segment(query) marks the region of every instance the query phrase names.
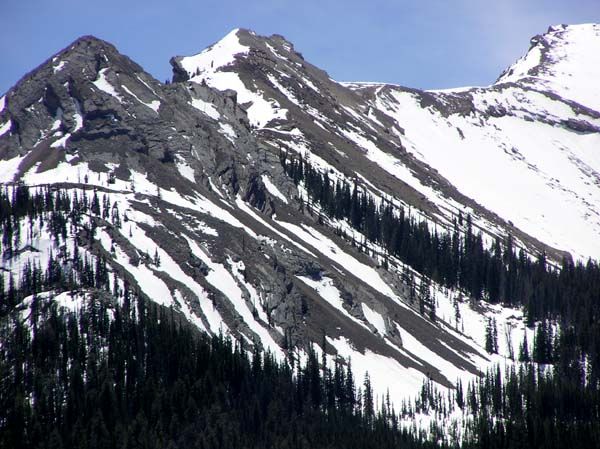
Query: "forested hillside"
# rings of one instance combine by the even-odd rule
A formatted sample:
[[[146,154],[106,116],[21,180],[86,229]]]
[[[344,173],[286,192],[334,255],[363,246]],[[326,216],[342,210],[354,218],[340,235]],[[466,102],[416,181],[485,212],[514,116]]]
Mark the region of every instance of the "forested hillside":
[[[527,447],[592,447],[600,441],[600,400],[598,374],[599,341],[596,323],[576,321],[590,309],[586,301],[577,302],[577,288],[573,289],[570,315],[559,309],[533,318],[539,321],[530,354],[527,340],[520,346],[519,364],[504,368],[496,366],[477,381],[464,385],[459,382],[454,393],[445,394],[428,380],[414,400],[393,406],[389,397],[375,395],[368,375],[357,380],[349,360],[309,350],[304,356],[291,349],[285,362],[224,335],[210,337],[199,332],[179,313],[143,299],[127,282],[120,282],[101,254],[94,254],[95,220],[109,220],[121,227],[119,213],[100,201],[97,192],[71,197],[65,189],[30,189],[21,185],[1,191],[2,254],[10,259],[24,234],[45,228],[56,244],[46,266],[24,264],[20,280],[13,277],[0,289],[1,331],[0,446],[8,448],[183,447],[298,447],[438,447],[446,446],[510,448]],[[354,226],[363,231],[363,223],[396,220],[395,229],[409,232],[412,240],[440,250],[439,235],[428,233],[427,226],[389,210],[380,212],[366,196],[339,185],[331,194],[338,201],[326,202],[314,192],[324,192],[323,178],[304,163],[303,170],[308,191],[323,208],[337,205],[343,218],[345,203],[358,217]],[[538,272],[539,282],[562,282],[569,266],[558,272],[523,257],[517,271]],[[67,236],[80,225],[91,251],[68,250]],[[588,285],[597,267],[591,261],[588,266],[569,268],[582,282],[572,281],[574,287]],[[456,243],[461,266],[474,269],[480,264],[469,264],[464,248],[470,243],[462,240]],[[432,416],[429,430],[406,425],[420,415]],[[421,302],[424,314],[434,311],[421,292],[415,292],[415,300]],[[481,249],[484,258],[494,259],[492,252]],[[432,272],[444,272],[429,259]],[[494,351],[494,333],[490,331],[490,351]],[[555,333],[549,322],[560,322]],[[481,299],[490,299],[484,288]],[[462,415],[463,422],[451,419]]]
[[[436,445],[420,441],[418,435],[398,429],[398,418],[388,400],[377,408],[369,379],[354,379],[351,369],[336,361],[334,369],[324,369],[315,352],[309,352],[307,360],[280,364],[269,354],[255,351],[250,355],[241,342],[233,342],[228,337],[204,335],[171,310],[132,297],[121,306],[98,291],[90,290],[72,296],[85,298],[73,312],[60,309],[52,294],[32,299],[31,307],[3,315],[0,322],[2,344],[0,352],[0,447],[5,448],[272,448],[428,448]]]

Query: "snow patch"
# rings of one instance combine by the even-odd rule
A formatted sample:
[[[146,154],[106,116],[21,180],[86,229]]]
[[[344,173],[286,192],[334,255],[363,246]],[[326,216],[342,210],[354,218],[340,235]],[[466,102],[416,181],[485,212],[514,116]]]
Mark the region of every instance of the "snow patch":
[[[110,84],[106,78],[106,73],[109,68],[104,68],[99,71],[98,75],[98,79],[93,82],[93,83],[97,88],[114,97],[120,102],[122,102],[122,98],[117,92],[114,87]]]
[[[419,359],[425,361],[440,370],[440,371],[449,381],[453,381],[457,379],[465,379],[467,382],[473,379],[473,375],[469,371],[458,367],[449,362],[431,350],[423,344],[409,332],[404,329],[399,325],[395,323],[402,339],[403,349]]]
[[[281,349],[265,327],[254,318],[253,314],[245,300],[243,293],[231,272],[226,269],[223,265],[212,261],[210,257],[192,240],[186,237],[192,253],[206,264],[209,268],[209,272],[206,276],[206,281],[222,293],[233,305],[236,311],[250,328],[260,339],[261,343],[265,345],[279,360],[283,360],[284,355]],[[228,256],[228,263],[237,271],[243,269],[243,265],[236,264]]]
[[[285,119],[286,115],[286,109],[280,108],[280,105],[274,100],[267,100],[260,95],[248,89],[240,78],[238,74],[233,72],[214,72],[204,72],[199,75],[192,78],[191,81],[199,83],[205,81],[209,86],[221,91],[231,89],[237,91],[237,102],[242,105],[246,105],[246,110],[250,123],[261,128],[274,119]]]
[[[4,135],[5,134],[10,130],[12,125],[12,122],[9,118],[8,122],[4,123],[5,124],[0,125],[0,136]]]
[[[320,297],[324,299],[329,304],[348,318],[366,329],[370,331],[367,326],[355,317],[350,314],[343,306],[343,302],[339,290],[336,288],[332,279],[326,277],[316,280],[306,276],[295,276],[318,293]]]
[[[158,110],[160,106],[160,101],[158,100],[154,100],[149,103],[147,103],[143,101],[129,89],[124,85],[121,85],[122,89],[126,91],[129,95],[133,96],[138,102],[146,106],[151,109],[158,114]]]
[[[159,305],[169,306],[173,304],[173,300],[171,292],[166,284],[160,279],[153,274],[155,273],[142,262],[135,266],[131,264],[127,255],[118,245],[114,245],[111,238],[106,231],[102,229],[99,233],[99,239],[103,247],[109,252],[114,247],[114,260],[132,275],[138,284],[142,292]],[[135,237],[130,238],[133,242]]]
[[[20,164],[26,156],[18,156],[11,159],[5,160],[0,160],[0,183],[8,183],[12,182]]]
[[[71,312],[78,312],[81,308],[83,304],[85,297],[77,294],[73,292],[63,292],[53,297],[53,301],[56,302],[59,307],[66,309]]]
[[[219,131],[221,134],[225,135],[226,138],[233,143],[235,143],[235,139],[237,139],[237,135],[234,130],[232,126],[229,124],[220,122],[219,125],[220,128]]]
[[[60,61],[57,66],[53,66],[53,70],[54,74],[55,74],[63,69],[66,64],[66,61]]]
[[[193,168],[192,168],[188,165],[182,162],[178,162],[177,161],[176,166],[180,174],[185,178],[194,183],[195,183],[195,174]]]
[[[150,90],[156,97],[160,98],[160,97],[153,88],[138,75],[136,75],[136,78]]]
[[[384,397],[388,392],[393,403],[399,406],[404,399],[415,396],[420,390],[423,382],[426,378],[424,374],[413,368],[404,367],[395,359],[374,353],[367,349],[362,353],[354,348],[349,340],[343,336],[336,339],[326,337],[328,342],[335,348],[340,357],[351,360],[352,369],[355,380],[363,380],[367,372],[370,378],[375,397],[379,398]]]
[[[268,73],[267,77],[274,87],[282,93],[289,101],[298,106],[300,106],[300,103],[294,93],[282,85],[273,75],[269,74]]]
[[[394,292],[389,285],[385,283],[375,269],[359,261],[349,254],[345,252],[331,240],[314,229],[303,224],[300,226],[286,222],[277,220],[273,216],[273,221],[289,231],[293,234],[325,256],[336,263],[346,271],[360,276],[361,280],[372,288],[394,300],[398,304],[406,308],[407,307]]]
[[[239,42],[238,33],[239,29],[234,29],[222,39],[197,55],[182,58],[180,61],[181,66],[193,77],[197,71],[201,73],[208,70],[213,71],[230,64],[234,62],[237,55],[247,54],[250,48],[243,45]]]
[[[269,177],[268,176],[263,174],[261,178],[268,192],[270,193],[277,198],[280,199],[283,203],[288,204],[288,200],[271,181]]]
[[[199,110],[210,117],[215,120],[219,119],[221,115],[213,104],[200,99],[192,99],[190,104],[195,108]]]
[[[600,86],[597,81],[600,77],[600,24],[585,24],[551,27],[549,31],[541,37],[535,38],[534,45],[527,54],[510,67],[496,83],[523,81],[545,89],[549,89],[562,97],[576,102],[600,112]],[[534,76],[528,74],[532,68],[538,69]],[[541,58],[543,48],[545,52],[543,62]]]
[[[66,134],[55,141],[50,145],[50,147],[55,148],[65,148],[67,140],[71,137],[71,133],[66,133]],[[56,133],[59,135],[62,133]]]
[[[521,58],[508,70],[506,74],[499,78],[496,84],[502,83],[515,82],[529,75],[529,71],[538,66],[541,61],[542,54],[539,47],[533,47],[526,55]]]
[[[366,304],[362,302],[361,306],[362,306],[363,313],[368,322],[372,324],[377,330],[380,336],[385,336],[386,332],[385,320],[382,315],[372,309]]]
[[[316,257],[315,254],[310,251],[300,244],[295,241],[285,234],[276,229],[264,220],[257,214],[238,196],[236,199],[236,204],[238,208],[247,214],[251,217],[256,221],[264,226],[268,229],[280,236],[311,256]]]
[[[83,118],[81,114],[77,112],[73,116],[74,121],[75,119],[75,129],[72,131],[75,132],[83,128]]]

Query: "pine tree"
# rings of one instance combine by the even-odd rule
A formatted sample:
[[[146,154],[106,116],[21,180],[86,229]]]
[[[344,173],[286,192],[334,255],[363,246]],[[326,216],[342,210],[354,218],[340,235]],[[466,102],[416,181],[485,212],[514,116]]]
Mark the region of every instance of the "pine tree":
[[[486,327],[485,332],[485,349],[488,353],[492,353],[494,354],[498,353],[497,328],[496,322],[495,318],[488,318]]]
[[[525,332],[523,341],[520,346],[519,351],[519,361],[524,362],[529,362],[530,360],[529,350],[527,338],[527,332]]]

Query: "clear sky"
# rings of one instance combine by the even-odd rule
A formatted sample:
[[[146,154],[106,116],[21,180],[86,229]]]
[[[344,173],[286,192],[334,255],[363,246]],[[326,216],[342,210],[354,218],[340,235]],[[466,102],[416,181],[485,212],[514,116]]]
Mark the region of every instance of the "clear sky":
[[[262,0],[105,0],[90,2],[78,0],[0,0],[0,92],[5,92],[22,76],[81,35],[92,34],[111,42],[161,81],[171,77],[170,56],[195,54],[237,27],[249,28],[262,35],[283,34],[312,63],[327,71],[333,79],[343,81],[384,81],[420,88],[440,88],[491,84],[502,70],[527,51],[531,36],[544,32],[550,24],[600,22],[600,0],[425,0],[417,1],[395,0]]]

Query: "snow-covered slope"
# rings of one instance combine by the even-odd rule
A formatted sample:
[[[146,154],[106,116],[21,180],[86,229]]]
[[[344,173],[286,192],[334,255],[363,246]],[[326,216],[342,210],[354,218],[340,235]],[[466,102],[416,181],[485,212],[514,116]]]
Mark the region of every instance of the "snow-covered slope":
[[[414,221],[425,221],[427,229],[467,231],[461,220],[468,215],[488,246],[510,234],[515,244],[533,256],[545,250],[554,262],[569,251],[574,257],[600,256],[600,113],[584,98],[562,98],[558,80],[571,67],[574,77],[580,68],[576,59],[563,59],[535,79],[528,56],[491,87],[441,92],[428,92],[374,83],[338,83],[303,58],[282,36],[263,37],[246,30],[236,30],[195,56],[173,58],[174,82],[164,86],[109,44],[87,36],[79,40],[32,72],[0,99],[0,181],[11,189],[15,183],[64,189],[71,198],[99,196],[105,206],[101,212],[86,210],[83,221],[96,235],[71,223],[65,236],[54,242],[42,224],[29,234],[25,218],[17,251],[1,260],[4,276],[18,276],[28,258],[45,264],[48,251],[66,247],[65,267],[76,245],[91,257],[104,257],[120,289],[128,281],[141,295],[179,311],[205,332],[222,333],[272,351],[278,357],[303,357],[309,345],[351,361],[357,377],[369,371],[377,393],[389,391],[395,401],[414,396],[424,380],[431,379],[443,389],[452,388],[457,379],[475,376],[495,361],[510,363],[526,333],[521,310],[478,303],[461,291],[448,290],[426,278],[353,228],[347,220],[331,217],[309,198],[306,184],[294,184],[281,165],[282,155],[303,159],[333,182],[346,183],[370,194],[376,203],[403,206]],[[486,327],[493,318],[498,322],[499,355],[484,352]],[[432,299],[432,315],[421,312],[412,297],[416,287]],[[564,52],[577,54],[581,39],[570,38]],[[566,27],[550,32],[574,37],[579,27]]]
[[[452,92],[410,92],[390,86],[380,87],[375,90],[373,104],[390,116],[405,130],[404,145],[419,159],[438,170],[463,193],[512,223],[523,231],[556,248],[567,251],[577,258],[598,257],[600,253],[600,96],[600,26],[593,24],[551,27],[545,35],[533,37],[530,51],[506,71],[493,86]],[[468,111],[452,111],[453,102],[468,105]],[[429,107],[423,108],[423,101],[433,101]]]
[[[423,94],[390,87],[382,87],[374,93],[373,105],[393,118],[404,128],[403,145],[416,157],[439,171],[460,191],[513,224],[526,233],[553,247],[569,252],[576,258],[598,257],[600,252],[600,185],[600,118],[578,113],[558,98],[541,93],[512,86],[500,86],[488,89],[474,89],[466,93],[455,94],[455,98],[450,100],[447,94],[434,94],[440,104],[456,99],[470,103],[470,114],[445,114],[443,109],[434,107],[422,108]],[[576,123],[585,124],[586,131],[572,129]]]
[[[323,72],[310,65],[280,36],[265,38],[244,30],[235,30],[218,44],[193,57],[175,58],[176,74],[184,67],[191,82],[204,83],[221,90],[234,89],[265,143],[307,154],[327,169],[338,170],[345,178],[365,177],[377,191],[393,195],[416,207],[435,221],[450,222],[460,211],[472,213],[478,226],[493,236],[513,233],[534,251],[544,248],[558,258],[566,251],[576,258],[597,257],[600,253],[600,158],[596,150],[600,143],[600,105],[595,101],[600,66],[597,62],[600,46],[597,25],[553,26],[547,34],[534,38],[531,51],[501,76],[496,84],[490,87],[427,92],[374,83],[336,83]]]
[[[600,77],[600,53],[598,49],[600,42],[600,25],[591,23],[578,25],[558,25],[550,27],[544,35],[535,36],[531,41],[531,47],[527,54],[510,67],[499,77],[496,84],[513,83],[528,85],[537,90],[547,90],[557,94],[564,99],[573,101],[596,111],[600,111],[600,87],[598,81]]]

